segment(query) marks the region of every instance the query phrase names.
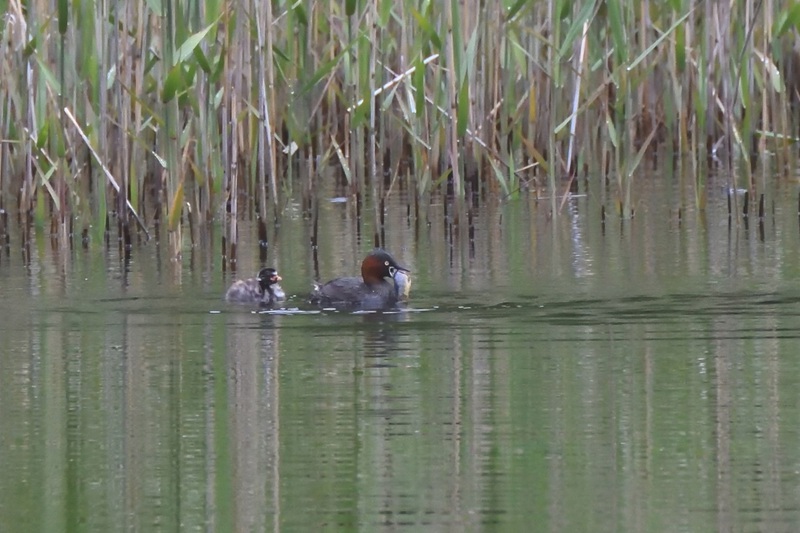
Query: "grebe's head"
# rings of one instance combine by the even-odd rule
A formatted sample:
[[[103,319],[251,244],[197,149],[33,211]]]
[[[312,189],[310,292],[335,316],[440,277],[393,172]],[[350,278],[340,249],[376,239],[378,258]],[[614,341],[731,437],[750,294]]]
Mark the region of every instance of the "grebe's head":
[[[407,272],[411,272],[408,268],[401,266],[389,253],[382,249],[376,248],[364,259],[361,266],[361,270],[363,281],[368,285],[373,285],[379,283],[385,278],[393,278],[398,271]]]

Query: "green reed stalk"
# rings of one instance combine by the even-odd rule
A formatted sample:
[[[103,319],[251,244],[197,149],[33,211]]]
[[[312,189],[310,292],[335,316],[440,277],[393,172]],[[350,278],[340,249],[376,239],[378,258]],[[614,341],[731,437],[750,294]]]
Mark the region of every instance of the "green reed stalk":
[[[92,120],[87,120],[93,131],[98,131],[98,137],[93,143],[96,148],[99,158],[112,174],[118,167],[115,161],[110,161],[109,138],[110,125],[108,120],[110,111],[108,103],[108,81],[107,76],[111,68],[111,58],[108,47],[108,29],[106,23],[108,16],[105,3],[99,2],[94,5],[94,21],[95,41],[98,45],[97,51],[86,51],[89,58],[93,58],[97,76],[97,91],[87,107],[87,117],[91,116]],[[96,182],[97,189],[103,191],[103,197],[102,201],[103,209],[100,215],[104,220],[109,220],[114,207],[112,199],[108,197],[108,188],[106,184],[106,176],[97,171],[98,178]],[[95,112],[88,115],[90,110]]]
[[[449,162],[454,188],[455,198],[462,199],[464,195],[461,165],[461,159],[459,155],[459,134],[460,129],[458,107],[459,102],[457,84],[460,69],[457,60],[460,59],[456,49],[460,44],[460,33],[454,22],[459,20],[457,4],[455,0],[451,0],[445,8],[445,20],[447,36],[446,43],[446,59],[449,72],[446,78],[447,86],[447,105],[450,115],[451,124],[446,134],[448,139],[448,152]]]
[[[267,44],[265,61],[268,87],[267,100],[269,115],[267,122],[267,144],[269,151],[269,162],[270,182],[273,200],[277,205],[278,197],[277,177],[279,170],[277,163],[277,147],[274,141],[273,133],[276,129],[274,125],[279,123],[279,118],[277,114],[277,107],[276,102],[278,93],[275,87],[274,37],[275,31],[275,23],[271,3],[266,3],[266,17],[265,22],[267,30]]]
[[[111,145],[116,147],[116,163],[115,168],[121,182],[121,188],[117,197],[117,212],[124,230],[123,237],[128,238],[129,219],[127,206],[131,187],[130,143],[126,134],[130,129],[130,114],[122,111],[130,108],[130,97],[128,93],[123,91],[123,86],[131,86],[131,55],[127,53],[122,54],[121,38],[125,37],[117,26],[110,33],[111,45],[109,49],[109,57],[113,58],[122,55],[118,68],[110,70],[116,70],[116,79],[111,85],[112,99],[112,107],[116,110],[116,122],[111,140]],[[113,4],[111,15],[112,20],[120,20],[126,12],[122,4]]]
[[[272,2],[264,2],[265,9],[264,24],[266,31],[265,45],[263,49],[264,55],[263,59],[265,82],[266,86],[263,90],[264,106],[264,142],[267,153],[264,170],[269,177],[271,194],[273,203],[277,208],[278,198],[276,156],[276,147],[273,138],[273,121],[276,117],[276,100],[274,65],[273,56],[274,52],[273,37],[275,33],[272,6]]]
[[[232,108],[233,84],[236,68],[231,66],[232,61],[226,60],[223,64],[222,76],[225,84],[229,89],[222,94],[221,103],[221,114],[222,124],[226,125],[222,130],[222,158],[224,195],[229,215],[225,217],[225,232],[224,241],[230,248],[223,246],[223,252],[231,262],[235,261],[235,244],[237,240],[238,188],[238,175],[236,171],[236,143],[237,133],[235,125],[235,112]],[[231,15],[227,10],[223,16],[223,23],[226,28],[230,28],[236,19],[231,20]],[[225,48],[225,53],[229,58],[233,53],[230,37],[228,33]]]
[[[352,176],[353,162],[350,158],[350,154],[356,151],[356,138],[352,134],[355,125],[354,120],[359,107],[357,103],[355,108],[348,107],[348,112],[344,117],[342,145],[333,141],[341,166],[351,193],[356,191],[357,186]],[[354,49],[348,46],[347,51],[342,58],[342,81],[345,102],[357,102],[359,96],[357,84],[359,79],[353,69],[356,62]],[[344,14],[344,33],[340,34],[340,42],[352,43],[354,39],[354,27],[358,26],[355,0],[342,0],[342,10]]]
[[[197,57],[203,58],[198,62],[200,67],[196,72],[195,88],[196,86],[195,101],[197,115],[195,123],[197,127],[194,133],[193,156],[190,161],[193,178],[193,190],[189,215],[194,221],[193,227],[198,231],[210,221],[213,212],[212,199],[213,176],[221,174],[221,169],[215,162],[219,149],[218,134],[212,128],[214,112],[213,87],[209,81],[214,71],[215,58],[210,45],[204,40],[196,50]],[[192,23],[195,29],[205,23],[207,12],[198,12]],[[195,233],[192,237],[193,243],[200,237]]]
[[[554,217],[557,213],[557,201],[556,197],[557,185],[557,167],[555,163],[557,150],[556,135],[557,117],[560,92],[558,89],[561,83],[561,76],[560,59],[554,43],[561,43],[561,27],[559,21],[564,4],[563,0],[547,0],[547,23],[552,29],[552,43],[547,52],[547,63],[550,74],[550,80],[547,97],[549,101],[548,110],[547,145],[547,150],[549,159],[548,166],[548,185],[550,193],[550,210]]]
[[[11,24],[6,24],[0,34],[0,58],[8,58],[0,62],[0,79],[7,81],[6,91],[0,94],[0,130],[4,132],[12,132],[12,122],[9,110],[13,102],[16,91],[16,78],[8,70],[12,65],[13,58],[10,53],[10,48],[14,45]],[[10,151],[12,142],[4,139],[0,143],[0,224],[2,224],[2,232],[0,232],[0,238],[7,236],[9,230],[5,222],[7,220],[11,202],[8,202],[10,186],[10,177],[15,167],[11,164]],[[0,245],[6,242],[2,241]]]
[[[787,33],[793,30],[793,24],[788,23],[790,17],[776,17],[785,23],[768,23],[774,11],[771,0],[768,0],[765,10],[765,25],[770,32],[764,32],[764,40],[768,39],[769,45],[764,45],[764,57],[762,61],[771,74],[770,79],[773,90],[769,92],[769,109],[772,114],[772,124],[778,125],[775,142],[776,146],[777,163],[776,167],[782,169],[789,168],[787,175],[794,175],[794,168],[797,162],[792,156],[790,147],[792,139],[796,137],[790,130],[790,115],[779,111],[783,109],[790,109],[789,91],[784,89],[784,82],[788,85],[792,84],[793,80],[784,77],[778,64],[790,65],[793,57],[793,49],[781,43]],[[765,126],[762,130],[762,139],[769,134],[769,130]],[[775,34],[770,34],[774,26]]]
[[[34,89],[19,92],[25,99],[21,104],[22,111],[20,133],[22,140],[22,151],[25,155],[22,184],[19,201],[19,209],[25,218],[25,226],[33,210],[35,194],[33,172],[33,149],[35,145],[29,134],[24,134],[23,131],[34,132],[38,131],[37,126],[34,121],[36,105],[35,89],[38,84],[37,79],[33,77],[34,72],[34,56],[29,56],[21,66],[25,74],[22,83],[24,87]],[[36,28],[31,26],[37,19],[36,7],[34,2],[29,9],[29,16],[32,20],[26,24],[34,33]],[[28,35],[21,35],[25,40]]]
[[[57,210],[62,235],[66,238],[66,223],[68,219],[68,211],[65,179],[68,173],[68,167],[64,155],[64,148],[63,141],[59,129],[54,124],[50,129],[54,137],[54,144],[57,144],[57,175],[56,179],[57,193],[55,204],[59,206]],[[57,99],[58,103],[58,109],[55,115],[61,117],[61,123],[63,123],[64,88],[66,87],[65,66],[65,52],[69,13],[67,0],[58,0],[57,10],[59,39],[59,82],[60,88]]]
[[[140,140],[149,138],[153,135],[150,130],[145,131],[144,107],[140,95],[144,94],[145,73],[145,61],[136,60],[147,56],[146,40],[144,36],[145,24],[136,24],[137,21],[143,21],[145,16],[145,8],[144,3],[127,3],[126,21],[134,26],[128,31],[133,34],[133,42],[127,55],[131,55],[129,71],[124,81],[125,85],[124,90],[129,96],[129,107],[119,111],[130,116],[131,120],[130,130],[125,131],[130,148],[129,175],[134,177],[129,182],[130,189],[129,197],[139,211],[145,214],[144,196],[146,175],[146,152]]]
[[[377,26],[378,22],[377,14],[373,3],[369,3],[366,7],[364,19],[369,33],[369,43],[370,43],[367,67],[369,112],[368,125],[368,146],[367,146],[369,178],[373,189],[373,198],[377,198],[377,188],[376,183],[378,179],[378,175],[376,152],[376,143],[377,139],[376,134],[376,83],[377,57],[379,46]]]
[[[369,113],[367,130],[368,136],[367,146],[368,164],[368,172],[373,203],[373,225],[375,232],[373,239],[375,246],[382,246],[379,230],[381,223],[383,204],[379,190],[382,183],[382,176],[378,175],[377,156],[376,103],[378,98],[376,94],[377,85],[376,81],[377,57],[379,48],[378,31],[378,17],[375,4],[370,2],[366,7],[365,18],[365,23],[368,29],[370,48],[367,68]]]
[[[164,191],[166,203],[163,207],[169,236],[170,257],[181,259],[181,226],[179,222],[182,209],[183,190],[182,171],[179,158],[180,148],[180,130],[177,92],[181,74],[181,66],[175,58],[177,25],[176,19],[179,15],[179,5],[172,0],[166,0],[162,5],[162,14],[163,22],[161,35],[163,45],[164,69],[169,69],[169,73],[165,79],[162,100],[163,132],[158,141],[159,151],[165,154],[166,167],[164,171]]]

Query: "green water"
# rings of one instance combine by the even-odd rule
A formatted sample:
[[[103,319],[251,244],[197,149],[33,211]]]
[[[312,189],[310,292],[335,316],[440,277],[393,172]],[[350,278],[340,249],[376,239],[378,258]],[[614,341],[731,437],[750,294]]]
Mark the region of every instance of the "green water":
[[[593,197],[568,201],[557,219],[548,215],[549,202],[526,197],[477,209],[472,224],[450,227],[438,202],[411,221],[400,202],[388,206],[387,248],[413,271],[412,301],[407,309],[387,314],[319,312],[302,304],[314,274],[308,223],[293,203],[271,239],[268,264],[279,268],[291,298],[286,309],[266,314],[226,304],[220,299],[232,275],[222,272],[218,235],[172,264],[155,242],[135,246],[126,265],[115,245],[54,251],[49,239],[38,234],[26,259],[16,234],[0,261],[0,531],[145,531],[178,530],[247,531],[387,530],[624,531],[797,531],[800,527],[800,237],[794,189],[778,191],[764,224],[728,224],[723,196],[717,193],[704,217],[669,204],[640,202],[635,220],[602,222]],[[368,220],[359,225],[352,204],[330,202],[323,205],[318,266],[323,279],[354,272],[369,243],[358,237],[372,234]],[[259,268],[256,228],[243,224],[238,274],[252,276]]]

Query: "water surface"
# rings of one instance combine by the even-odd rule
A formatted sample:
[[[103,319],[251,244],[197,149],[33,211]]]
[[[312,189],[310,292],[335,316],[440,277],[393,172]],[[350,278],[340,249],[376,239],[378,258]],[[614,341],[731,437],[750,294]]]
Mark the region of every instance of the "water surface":
[[[762,225],[727,219],[724,196],[716,194],[704,216],[645,190],[634,220],[601,219],[596,193],[567,202],[557,218],[549,212],[549,202],[526,194],[503,203],[486,202],[474,211],[473,226],[448,224],[443,204],[435,201],[413,221],[400,201],[388,204],[386,247],[414,271],[410,306],[390,313],[319,312],[302,301],[316,274],[307,221],[293,203],[270,239],[267,264],[279,268],[291,298],[285,309],[266,312],[226,304],[220,298],[233,273],[224,270],[217,237],[172,264],[154,241],[135,246],[126,262],[113,244],[55,250],[46,236],[38,233],[26,257],[16,234],[0,260],[0,531],[218,530],[223,531],[331,530],[796,531],[800,526],[800,286],[800,241],[794,189],[774,191],[773,209]],[[358,221],[352,201],[323,203],[317,265],[322,278],[356,272],[373,232],[368,220]],[[236,275],[252,276],[260,267],[256,228],[244,222]]]

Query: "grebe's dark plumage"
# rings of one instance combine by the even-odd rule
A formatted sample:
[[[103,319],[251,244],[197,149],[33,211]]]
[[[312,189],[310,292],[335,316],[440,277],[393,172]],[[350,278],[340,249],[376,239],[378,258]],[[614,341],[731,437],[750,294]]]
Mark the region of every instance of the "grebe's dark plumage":
[[[257,303],[261,305],[271,305],[279,301],[285,300],[285,293],[279,284],[282,279],[274,268],[262,268],[258,273],[256,278],[251,278],[244,280],[237,280],[230,286],[226,293],[225,297],[227,301],[237,303]]]
[[[316,284],[310,298],[310,302],[326,307],[355,307],[369,309],[379,309],[391,307],[407,297],[410,286],[410,280],[407,275],[410,270],[398,264],[389,253],[381,249],[375,249],[362,261],[361,270],[361,277],[344,277],[335,279],[324,284]]]

